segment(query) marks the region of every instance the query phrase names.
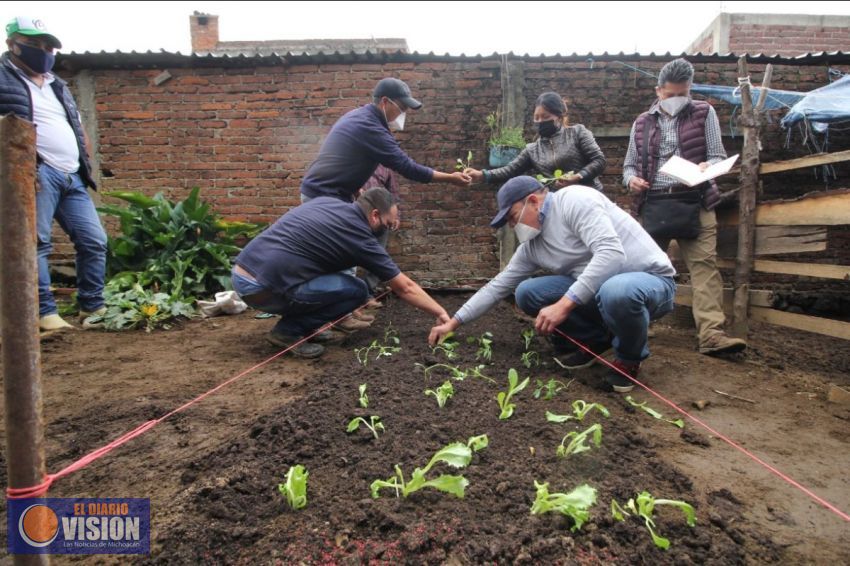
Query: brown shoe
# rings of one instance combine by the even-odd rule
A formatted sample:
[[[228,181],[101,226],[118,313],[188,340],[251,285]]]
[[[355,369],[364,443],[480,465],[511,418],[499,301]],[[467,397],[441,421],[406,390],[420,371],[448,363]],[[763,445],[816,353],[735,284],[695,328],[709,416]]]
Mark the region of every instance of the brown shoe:
[[[355,310],[352,314],[352,318],[354,318],[361,321],[366,322],[371,324],[375,320],[375,316],[364,312],[361,310]]]
[[[335,327],[336,329],[344,332],[349,333],[368,328],[372,325],[368,322],[363,321],[357,319],[350,316],[339,323]]]
[[[699,353],[709,355],[728,354],[740,352],[747,348],[747,342],[743,339],[731,337],[723,332],[719,332],[711,336],[699,346]]]
[[[383,308],[385,305],[373,297],[369,299],[369,300],[363,308],[366,309],[370,309],[375,310]]]

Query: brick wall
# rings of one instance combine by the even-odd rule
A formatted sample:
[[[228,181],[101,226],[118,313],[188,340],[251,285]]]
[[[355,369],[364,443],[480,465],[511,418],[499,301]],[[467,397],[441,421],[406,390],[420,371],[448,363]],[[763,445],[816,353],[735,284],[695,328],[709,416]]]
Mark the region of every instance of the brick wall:
[[[158,86],[152,83],[163,67],[139,70],[93,70],[103,190],[130,189],[152,194],[162,190],[171,198],[183,198],[194,185],[225,217],[270,222],[298,203],[300,180],[334,121],[347,111],[367,102],[377,80],[390,74],[406,81],[425,105],[422,110],[410,113],[404,132],[397,134],[402,146],[416,161],[450,172],[456,159],[473,150],[473,166],[486,167],[486,130],[483,118],[502,101],[499,60],[467,60],[457,62],[363,63],[225,68],[168,67],[173,78]],[[390,249],[402,268],[418,280],[441,284],[457,284],[490,277],[498,271],[497,244],[488,222],[494,211],[494,187],[479,185],[466,189],[440,184],[401,183],[403,228]],[[593,131],[609,162],[603,181],[609,197],[625,203],[619,176],[628,141],[627,131],[635,117],[649,106],[653,99],[654,79],[612,62],[531,60],[525,62],[526,134],[531,139],[531,115],[537,94],[552,89],[567,97],[571,122],[584,124]],[[827,83],[826,66],[778,66],[774,70],[774,87],[806,91]],[[765,178],[765,196],[789,196],[824,188],[808,171]],[[697,63],[697,82],[736,85],[735,62]],[[791,149],[784,149],[785,134],[772,125],[765,137],[765,160],[787,158],[807,153],[796,140]],[[632,59],[629,64],[656,74],[664,62]],[[722,126],[728,131],[731,106],[716,103]],[[741,139],[723,138],[730,153],[739,151]],[[832,149],[847,149],[850,142],[834,137]],[[835,167],[845,185],[850,169],[844,165]],[[762,66],[751,66],[754,82],[761,79]],[[58,249],[60,258],[67,257],[68,247]]]
[[[732,23],[729,30],[729,51],[733,53],[768,54],[776,54],[788,56],[797,56],[804,53],[843,51],[850,51],[850,31],[845,27],[833,27],[809,25],[781,25],[738,23]]]

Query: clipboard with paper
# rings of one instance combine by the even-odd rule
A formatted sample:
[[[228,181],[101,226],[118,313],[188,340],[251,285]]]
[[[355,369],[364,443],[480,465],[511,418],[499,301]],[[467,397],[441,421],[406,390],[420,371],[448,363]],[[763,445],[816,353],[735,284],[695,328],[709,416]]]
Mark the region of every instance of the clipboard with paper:
[[[740,155],[736,154],[701,171],[698,165],[682,158],[677,156],[673,156],[660,168],[659,172],[664,173],[690,187],[693,187],[725,174],[729,172]]]

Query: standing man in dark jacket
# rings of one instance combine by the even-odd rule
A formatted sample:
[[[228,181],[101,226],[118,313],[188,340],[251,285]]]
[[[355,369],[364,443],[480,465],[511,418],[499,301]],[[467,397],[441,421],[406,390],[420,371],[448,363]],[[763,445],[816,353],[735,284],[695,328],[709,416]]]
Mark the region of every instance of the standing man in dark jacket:
[[[421,109],[422,103],[411,96],[410,88],[402,81],[393,77],[380,80],[373,92],[373,102],[345,114],[335,123],[302,181],[301,190],[302,202],[321,196],[329,196],[350,202],[354,200],[359,190],[381,164],[409,179],[421,183],[446,182],[459,186],[468,186],[471,181],[469,176],[460,172],[447,174],[416,163],[404,152],[390,130],[403,130],[407,110]]]
[[[15,114],[34,123],[37,131],[38,187],[36,200],[37,214],[37,239],[40,328],[45,331],[74,328],[60,317],[51,291],[47,258],[52,251],[51,236],[54,217],[75,245],[80,321],[105,312],[103,294],[107,238],[87,188],[96,189],[88,156],[87,141],[76,105],[66,83],[51,73],[54,61],[54,49],[62,48],[60,41],[49,33],[41,20],[17,16],[6,25],[8,51],[0,59],[0,115]]]
[[[623,183],[635,197],[633,206],[638,215],[648,192],[670,192],[686,188],[675,179],[658,171],[674,154],[699,165],[702,170],[726,158],[716,111],[708,102],[691,100],[689,93],[694,74],[693,65],[681,58],[667,63],[660,72],[656,89],[658,97],[648,111],[640,115],[632,127],[629,146],[623,168]],[[728,336],[723,329],[725,318],[722,305],[723,282],[716,265],[716,238],[717,224],[714,209],[720,201],[720,193],[712,181],[703,187],[702,204],[699,216],[699,233],[695,239],[678,238],[677,242],[690,273],[693,290],[693,314],[697,327],[700,353],[717,354],[739,352],[748,346],[744,340]],[[670,239],[658,242],[661,248],[666,250]]]

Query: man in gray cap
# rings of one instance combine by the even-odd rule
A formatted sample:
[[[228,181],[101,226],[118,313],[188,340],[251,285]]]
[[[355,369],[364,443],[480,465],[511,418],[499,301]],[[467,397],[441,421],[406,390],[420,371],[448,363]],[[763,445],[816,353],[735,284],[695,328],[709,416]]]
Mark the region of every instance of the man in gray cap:
[[[647,334],[649,322],[672,311],[675,291],[674,269],[667,256],[634,219],[595,189],[579,185],[551,194],[533,177],[521,176],[509,180],[498,192],[499,211],[490,224],[496,229],[507,223],[514,229],[521,244],[506,268],[465,303],[449,321],[432,328],[428,341],[434,344],[450,331],[483,315],[499,301],[514,292],[517,304],[524,312],[536,317],[535,326],[538,333],[548,335],[557,329],[601,355],[613,346],[615,353],[614,366],[636,379],[642,361],[649,356]],[[563,365],[570,370],[591,366],[597,359],[579,348],[563,358]],[[618,392],[629,392],[633,386],[631,380],[612,369],[606,379],[608,387]],[[568,342],[556,335],[551,338],[557,352],[569,351]],[[551,275],[531,278],[537,270],[549,271]]]
[[[390,130],[403,130],[407,111],[421,109],[422,103],[413,97],[407,84],[397,78],[384,78],[374,88],[372,103],[348,112],[335,123],[302,181],[301,190],[302,202],[321,196],[329,196],[349,202],[353,201],[359,190],[381,164],[407,178],[421,183],[446,182],[459,186],[468,186],[472,179],[467,175],[459,172],[443,173],[416,163],[401,148]]]

